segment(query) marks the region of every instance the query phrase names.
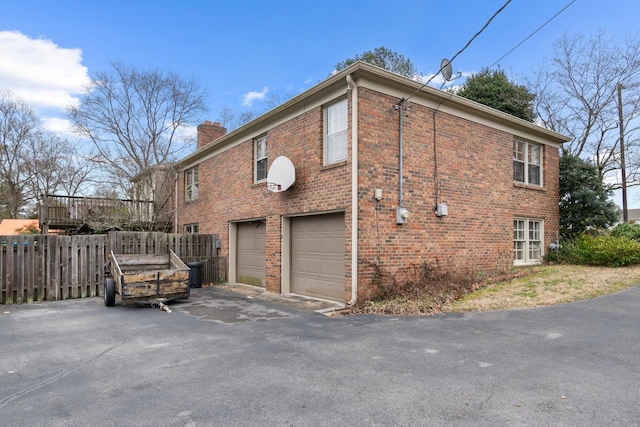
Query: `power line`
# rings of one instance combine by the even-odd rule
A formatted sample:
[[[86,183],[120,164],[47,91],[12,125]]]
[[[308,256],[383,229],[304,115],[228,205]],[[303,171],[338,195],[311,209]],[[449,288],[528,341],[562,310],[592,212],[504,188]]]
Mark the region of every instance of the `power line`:
[[[507,0],[504,5],[499,8],[489,19],[479,31],[466,43],[464,47],[457,52],[451,59],[448,63],[452,63],[454,59],[467,49],[472,42],[485,30],[496,16],[504,10],[511,0]],[[413,93],[407,98],[400,101],[400,103],[408,101],[412,97],[421,90],[433,80],[436,76],[442,72],[444,65],[442,65],[439,71],[432,76],[428,81],[421,86]]]
[[[530,38],[534,35],[545,26],[553,20],[577,0],[573,0],[563,8],[552,17],[534,31],[530,34],[523,40],[510,50],[501,57],[490,66],[487,68],[490,69],[500,62],[503,59],[524,43]]]

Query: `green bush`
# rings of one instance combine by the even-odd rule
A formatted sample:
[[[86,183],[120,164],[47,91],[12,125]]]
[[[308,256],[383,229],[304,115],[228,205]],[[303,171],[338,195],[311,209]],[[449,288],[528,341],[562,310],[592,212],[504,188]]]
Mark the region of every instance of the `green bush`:
[[[598,236],[594,236],[587,234],[582,234],[573,240],[568,242],[564,242],[560,250],[549,252],[545,259],[549,262],[572,263],[570,264],[600,266],[617,267],[640,264],[640,242],[624,236],[602,235]]]
[[[640,224],[621,223],[614,228],[611,232],[611,235],[615,237],[626,237],[632,240],[640,241]]]

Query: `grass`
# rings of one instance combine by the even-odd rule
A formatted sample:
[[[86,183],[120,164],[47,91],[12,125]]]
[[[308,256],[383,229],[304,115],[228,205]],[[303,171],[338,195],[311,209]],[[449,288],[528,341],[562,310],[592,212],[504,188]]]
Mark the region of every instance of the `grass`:
[[[442,307],[442,311],[453,312],[494,310],[528,308],[572,302],[596,297],[620,291],[633,286],[640,285],[640,266],[614,268],[610,267],[595,267],[568,265],[545,265],[533,268],[531,274],[505,282],[490,284]]]
[[[382,280],[384,294],[373,300],[365,301],[335,315],[362,314],[381,314],[407,316],[421,316],[441,312],[464,312],[530,308],[579,301],[617,292],[640,284],[640,266],[622,267],[599,267],[568,265],[543,265],[519,269],[512,272],[501,281],[496,281],[496,278],[486,278],[471,285],[464,283],[466,276],[448,277],[435,274],[417,281],[402,282]],[[426,287],[419,283],[430,283]],[[406,285],[398,287],[398,283]]]

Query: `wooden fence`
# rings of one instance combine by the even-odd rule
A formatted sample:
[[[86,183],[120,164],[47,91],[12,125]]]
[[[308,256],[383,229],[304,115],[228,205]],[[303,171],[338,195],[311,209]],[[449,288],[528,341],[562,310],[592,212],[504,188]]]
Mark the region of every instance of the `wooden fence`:
[[[200,261],[204,262],[203,275],[203,283],[218,283],[227,281],[226,257],[216,257],[216,236],[195,234],[170,234],[155,232],[112,232],[107,235],[78,235],[74,236],[40,235],[0,236],[1,245],[0,258],[0,304],[11,304],[16,303],[102,296],[105,261],[109,250],[121,254],[166,254],[171,248],[184,262]]]

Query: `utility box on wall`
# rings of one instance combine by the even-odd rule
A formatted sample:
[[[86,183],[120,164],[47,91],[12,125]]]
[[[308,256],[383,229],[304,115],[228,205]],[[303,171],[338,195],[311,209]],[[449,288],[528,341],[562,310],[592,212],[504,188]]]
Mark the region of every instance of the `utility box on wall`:
[[[400,225],[405,224],[407,224],[409,216],[409,212],[406,208],[402,207],[398,207],[396,213],[396,224]]]
[[[436,209],[436,216],[440,217],[449,215],[448,214],[448,205],[446,204],[437,204]]]

